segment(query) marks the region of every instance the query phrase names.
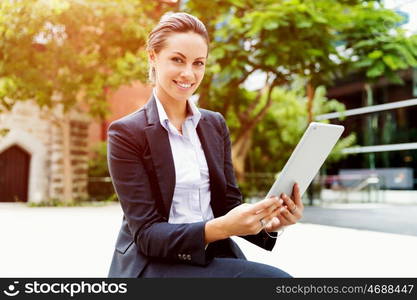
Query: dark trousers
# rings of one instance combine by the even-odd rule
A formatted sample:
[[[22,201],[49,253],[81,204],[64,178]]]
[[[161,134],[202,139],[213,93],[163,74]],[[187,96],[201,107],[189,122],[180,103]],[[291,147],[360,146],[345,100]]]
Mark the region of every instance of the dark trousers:
[[[150,278],[154,277],[161,278],[190,278],[194,277],[201,278],[292,278],[289,274],[275,267],[260,263],[249,261],[245,259],[237,258],[231,253],[229,249],[222,247],[221,244],[212,243],[208,247],[206,251],[208,255],[212,257],[211,262],[205,266],[187,265],[189,264],[161,262],[153,260],[149,262],[146,268],[140,277]]]

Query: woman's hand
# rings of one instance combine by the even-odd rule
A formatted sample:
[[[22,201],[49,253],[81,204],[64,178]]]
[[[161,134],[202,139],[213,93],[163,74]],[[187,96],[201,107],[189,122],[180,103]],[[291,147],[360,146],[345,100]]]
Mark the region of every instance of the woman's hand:
[[[240,236],[257,234],[264,229],[269,232],[276,231],[283,227],[296,223],[302,216],[304,208],[301,198],[298,185],[294,184],[292,199],[283,194],[280,198],[273,196],[253,204],[244,203],[236,207],[223,216],[211,220],[206,223],[205,232],[205,240],[206,244],[220,239],[224,239],[235,235]]]
[[[283,205],[284,201],[275,196],[274,196],[252,204],[244,203],[234,208],[222,217],[223,225],[226,232],[227,236],[240,235],[250,235],[259,233],[268,223],[272,224],[273,228],[279,226],[279,219],[274,218],[278,213],[279,209]]]
[[[298,184],[294,184],[292,198],[291,198],[284,194],[281,195],[281,200],[283,200],[284,204],[278,211],[277,217],[279,220],[279,225],[273,229],[268,228],[268,225],[266,228],[267,231],[275,231],[285,226],[291,225],[295,223],[302,218],[303,214],[304,206],[301,200],[300,192]]]

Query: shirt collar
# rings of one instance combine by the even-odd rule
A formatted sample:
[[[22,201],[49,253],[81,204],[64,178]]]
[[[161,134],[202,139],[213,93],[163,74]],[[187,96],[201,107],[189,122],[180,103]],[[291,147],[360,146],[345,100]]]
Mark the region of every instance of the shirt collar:
[[[187,101],[188,111],[188,115],[186,119],[186,120],[190,120],[192,121],[195,128],[196,128],[201,117],[201,113],[198,109],[193,100],[189,99]],[[157,108],[160,121],[161,125],[167,130],[169,130],[168,128],[168,124],[169,120],[165,110],[162,104],[158,98],[156,94],[156,92],[154,88],[153,91],[153,95],[156,101]]]

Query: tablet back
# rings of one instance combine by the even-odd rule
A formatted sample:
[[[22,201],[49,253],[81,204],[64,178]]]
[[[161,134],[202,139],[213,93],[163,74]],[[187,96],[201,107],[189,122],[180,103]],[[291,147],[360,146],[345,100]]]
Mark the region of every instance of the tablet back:
[[[277,179],[271,188],[266,197],[273,195],[279,196],[284,193],[291,197],[294,183],[298,182],[300,189],[301,196],[304,193],[317,173],[341,135],[344,129],[344,126],[311,122],[308,127]]]

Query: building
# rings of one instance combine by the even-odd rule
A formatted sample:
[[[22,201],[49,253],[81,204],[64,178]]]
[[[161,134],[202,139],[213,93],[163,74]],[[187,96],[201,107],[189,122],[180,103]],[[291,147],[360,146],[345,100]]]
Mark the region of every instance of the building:
[[[47,199],[61,199],[63,190],[63,139],[59,119],[55,119],[53,112],[42,110],[31,101],[17,103],[10,112],[3,112],[0,117],[0,202],[40,202]],[[70,117],[70,151],[72,166],[73,191],[72,195],[74,199],[82,199],[87,197],[87,178],[88,164],[87,160],[88,118],[82,114],[72,113]]]
[[[357,146],[344,150],[349,154],[347,158],[332,166],[327,171],[329,175],[340,175],[342,185],[351,186],[359,183],[367,177],[375,175],[379,178],[379,185],[382,189],[399,190],[417,190],[417,123],[414,119],[417,115],[417,70],[410,69],[400,74],[404,81],[403,85],[393,84],[383,79],[374,84],[372,90],[373,98],[369,97],[363,77],[356,75],[337,81],[328,91],[328,97],[336,99],[346,105],[345,120],[338,120],[341,114],[333,113],[317,116],[316,120],[323,120],[328,119],[331,123],[345,125],[344,136],[353,132],[357,135]]]
[[[38,203],[45,200],[54,199],[62,199],[64,182],[63,161],[63,137],[59,121],[59,114],[57,120],[50,111],[42,110],[31,101],[17,103],[10,112],[4,112],[0,114],[0,202],[13,202],[17,201]],[[72,172],[71,176],[73,185],[72,198],[79,200],[86,199],[88,195],[88,163],[90,150],[99,142],[106,140],[107,128],[110,122],[136,110],[145,104],[151,93],[151,87],[136,82],[129,86],[123,86],[109,97],[110,111],[109,118],[103,122],[94,120],[81,113],[72,113],[70,119],[70,151]]]

